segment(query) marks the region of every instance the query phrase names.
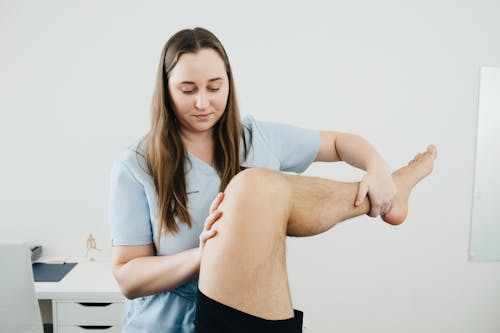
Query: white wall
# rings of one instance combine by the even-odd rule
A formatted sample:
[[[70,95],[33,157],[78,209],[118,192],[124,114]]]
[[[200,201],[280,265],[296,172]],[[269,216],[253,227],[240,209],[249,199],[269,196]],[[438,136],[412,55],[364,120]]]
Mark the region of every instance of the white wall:
[[[312,332],[500,332],[500,263],[469,263],[468,256],[479,76],[480,65],[500,66],[500,5],[498,1],[393,1],[297,2],[238,4],[234,2],[100,1],[27,1],[1,0],[0,7],[0,131],[1,152],[0,177],[0,238],[19,238],[43,245],[47,255],[82,255],[86,237],[91,231],[106,254],[110,254],[106,213],[110,165],[120,152],[146,132],[149,122],[149,106],[160,49],[171,34],[184,27],[204,26],[219,35],[231,58],[242,111],[262,120],[280,121],[311,128],[349,131],[362,134],[378,148],[392,167],[397,168],[432,141],[441,149],[434,174],[415,189],[407,222],[396,229],[366,216],[347,222],[316,238],[289,240],[289,270],[295,306],[304,310]],[[361,174],[343,166],[313,165],[306,173],[336,179],[355,180]]]

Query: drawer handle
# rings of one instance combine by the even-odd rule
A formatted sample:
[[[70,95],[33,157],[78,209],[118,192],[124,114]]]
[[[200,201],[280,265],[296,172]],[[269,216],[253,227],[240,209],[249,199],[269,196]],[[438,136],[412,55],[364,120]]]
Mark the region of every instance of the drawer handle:
[[[114,303],[103,303],[87,302],[80,302],[82,303],[77,303],[83,306],[92,307],[103,307],[108,306]]]
[[[104,330],[112,328],[114,326],[93,326],[83,325],[79,325],[80,328],[87,330]]]

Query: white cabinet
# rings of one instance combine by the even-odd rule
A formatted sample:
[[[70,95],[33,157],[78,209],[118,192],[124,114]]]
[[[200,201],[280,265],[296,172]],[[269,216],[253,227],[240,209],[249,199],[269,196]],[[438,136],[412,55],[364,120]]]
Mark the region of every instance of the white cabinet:
[[[35,282],[35,288],[38,300],[50,300],[52,304],[52,313],[53,333],[77,333],[85,332],[89,333],[104,332],[108,333],[121,332],[122,313],[125,300],[111,272],[112,268],[111,258],[97,258],[93,262],[86,258],[80,258],[73,261],[79,263],[59,282]]]
[[[54,333],[68,333],[85,332],[89,333],[102,332],[121,332],[121,323],[123,307],[124,303],[119,301],[109,302],[58,300],[52,301],[53,311],[53,323]]]

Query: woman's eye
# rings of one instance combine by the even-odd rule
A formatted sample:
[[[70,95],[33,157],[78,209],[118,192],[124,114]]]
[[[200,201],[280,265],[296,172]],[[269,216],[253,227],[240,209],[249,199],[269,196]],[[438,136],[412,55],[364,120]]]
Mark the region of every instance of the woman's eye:
[[[221,88],[209,88],[210,91],[215,92],[219,90]]]
[[[191,94],[195,91],[191,90],[183,90],[182,92],[185,94]]]

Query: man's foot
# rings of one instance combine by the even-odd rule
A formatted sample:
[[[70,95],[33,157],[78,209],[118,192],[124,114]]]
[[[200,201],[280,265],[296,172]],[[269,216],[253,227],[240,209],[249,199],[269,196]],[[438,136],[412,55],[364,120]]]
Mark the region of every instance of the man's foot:
[[[417,155],[404,167],[399,169],[393,173],[393,178],[397,189],[397,193],[394,199],[392,209],[385,215],[381,218],[386,222],[393,225],[399,225],[406,219],[408,210],[408,201],[410,193],[416,184],[426,177],[432,172],[434,161],[437,156],[437,148],[433,145],[429,145],[426,151]]]

